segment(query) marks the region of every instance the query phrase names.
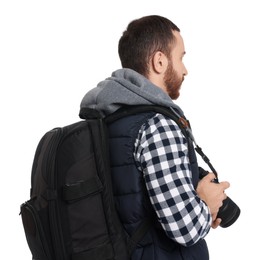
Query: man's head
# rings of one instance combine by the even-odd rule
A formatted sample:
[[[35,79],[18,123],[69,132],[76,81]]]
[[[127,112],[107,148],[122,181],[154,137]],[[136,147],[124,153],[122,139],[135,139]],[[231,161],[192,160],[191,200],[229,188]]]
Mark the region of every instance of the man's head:
[[[187,71],[182,61],[185,52],[183,40],[180,34],[180,30],[176,25],[166,18],[152,14],[133,21],[128,25],[127,29],[123,34],[119,41],[118,50],[121,62],[123,68],[129,68],[134,70],[143,75],[159,87],[169,94],[172,99],[178,98],[180,87],[185,75],[187,75]]]

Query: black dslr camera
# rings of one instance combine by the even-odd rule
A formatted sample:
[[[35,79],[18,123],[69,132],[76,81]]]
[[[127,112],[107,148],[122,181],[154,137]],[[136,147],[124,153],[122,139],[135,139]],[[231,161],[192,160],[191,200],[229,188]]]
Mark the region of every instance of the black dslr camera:
[[[228,197],[223,201],[223,205],[220,208],[218,212],[217,218],[221,218],[222,220],[220,224],[220,226],[224,228],[228,227],[234,223],[238,218],[240,214],[240,208]],[[209,172],[199,167],[199,174],[200,179],[201,179],[206,176]],[[215,171],[214,173],[216,176],[216,177],[213,182],[215,183],[219,183],[217,177],[217,175]]]

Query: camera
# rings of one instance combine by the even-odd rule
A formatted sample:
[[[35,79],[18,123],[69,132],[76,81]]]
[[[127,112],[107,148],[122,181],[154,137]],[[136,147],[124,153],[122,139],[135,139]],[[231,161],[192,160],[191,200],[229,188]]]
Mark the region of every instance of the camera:
[[[222,220],[220,224],[221,227],[224,228],[231,226],[238,218],[240,214],[240,209],[233,200],[228,197],[223,201],[223,204],[219,209],[217,216],[217,218],[221,218]],[[206,176],[209,172],[199,167],[199,178],[201,179]],[[212,181],[215,183],[219,183],[217,177]]]

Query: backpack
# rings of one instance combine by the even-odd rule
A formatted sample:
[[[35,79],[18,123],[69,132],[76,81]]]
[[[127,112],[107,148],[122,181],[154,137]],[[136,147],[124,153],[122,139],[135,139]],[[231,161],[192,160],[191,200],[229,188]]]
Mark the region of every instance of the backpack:
[[[30,199],[20,206],[20,212],[27,242],[34,260],[111,260],[128,260],[134,248],[149,228],[149,221],[144,221],[137,231],[130,237],[125,233],[115,209],[111,183],[107,129],[107,124],[111,122],[111,117],[107,121],[98,111],[91,109],[83,109],[80,113],[81,121],[62,127],[58,127],[46,132],[39,142],[34,157],[31,175]],[[126,113],[118,113],[119,117],[126,116]]]
[[[20,213],[28,245],[32,254],[33,260],[128,260],[137,244],[144,236],[151,226],[152,220],[146,219],[130,237],[126,233],[115,209],[114,198],[112,190],[107,129],[108,124],[125,116],[137,113],[155,111],[168,116],[178,123],[184,134],[188,136],[186,125],[188,122],[176,113],[167,108],[158,106],[134,106],[122,108],[105,118],[96,109],[82,108],[79,115],[82,120],[67,126],[54,128],[43,135],[37,147],[32,165],[30,199],[20,206]]]

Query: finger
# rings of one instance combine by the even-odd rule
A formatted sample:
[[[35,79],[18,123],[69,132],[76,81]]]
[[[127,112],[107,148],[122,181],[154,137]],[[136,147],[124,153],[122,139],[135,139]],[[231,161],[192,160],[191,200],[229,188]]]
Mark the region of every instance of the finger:
[[[202,179],[205,179],[209,181],[213,181],[216,177],[214,173],[209,173]]]
[[[222,220],[219,218],[217,218],[214,222],[213,220],[211,227],[214,229],[216,229],[220,224]]]

